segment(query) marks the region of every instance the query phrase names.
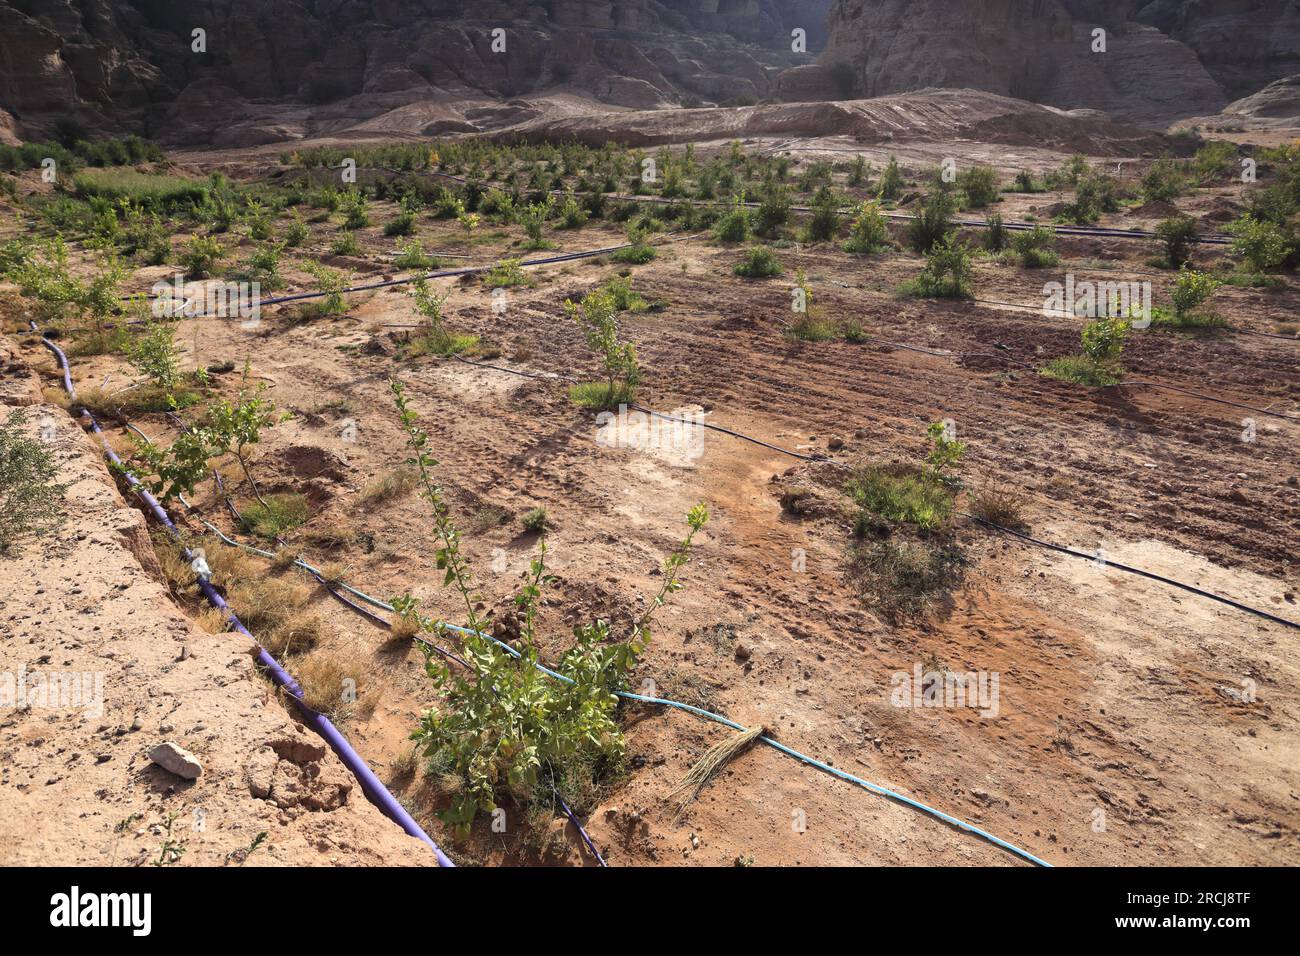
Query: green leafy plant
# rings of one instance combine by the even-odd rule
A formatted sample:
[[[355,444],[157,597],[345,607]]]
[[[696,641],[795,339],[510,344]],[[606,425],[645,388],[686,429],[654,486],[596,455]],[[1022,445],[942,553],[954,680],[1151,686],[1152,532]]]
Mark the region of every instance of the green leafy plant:
[[[1050,227],[1036,224],[1031,230],[1018,232],[1011,240],[1011,247],[1020,258],[1022,265],[1026,268],[1038,268],[1055,265],[1060,262],[1059,255],[1054,248],[1056,239],[1055,231]]]
[[[23,436],[22,431],[27,421],[27,412],[16,408],[0,424],[0,554],[5,554],[19,541],[30,536],[46,534],[59,526],[64,516],[63,506],[67,485],[54,481],[58,468],[46,443]]]
[[[431,474],[437,463],[429,451],[429,439],[407,402],[401,382],[389,383],[420,477],[421,497],[430,505],[438,566],[464,606],[466,632],[460,634],[461,656],[469,666],[455,671],[426,648],[424,670],[445,703],[426,712],[411,737],[428,765],[458,780],[451,803],[439,816],[463,837],[480,813],[493,811],[504,798],[523,805],[546,804],[546,793],[561,793],[572,804],[577,796],[593,793],[599,779],[619,771],[625,752],[624,736],[617,720],[618,698],[613,693],[629,685],[631,672],[649,642],[653,615],[680,586],[679,572],[689,559],[694,536],[709,519],[704,505],[695,506],[687,517],[689,532],[664,563],[661,589],[622,641],[613,641],[610,623],[600,620],[574,628],[574,645],[551,667],[561,678],[552,678],[539,670],[538,607],[544,588],[554,580],[546,571],[544,538],[515,601],[518,629],[513,651],[487,637],[487,620],[481,616],[476,586],[445,494]],[[402,596],[392,602],[400,617],[447,641],[453,635],[444,622],[421,616],[414,598]]]
[[[1227,230],[1233,237],[1232,245],[1235,252],[1242,257],[1254,272],[1263,273],[1278,265],[1286,258],[1289,246],[1285,235],[1275,223],[1256,219],[1248,215],[1227,226]]]
[[[978,208],[986,206],[998,200],[999,190],[996,170],[990,166],[972,166],[962,170],[956,177],[956,184],[965,197],[968,206]]]
[[[969,249],[963,243],[954,244],[947,238],[932,248],[925,258],[925,264],[918,276],[903,286],[903,291],[908,294],[926,298],[969,298],[972,294],[973,271]]]
[[[714,235],[718,241],[726,243],[741,243],[750,239],[751,229],[750,209],[743,205],[744,197],[738,194],[733,196],[727,209],[720,217],[714,227]]]
[[[745,257],[735,267],[733,271],[737,275],[747,278],[768,278],[780,275],[783,271],[780,261],[770,249],[762,246],[758,246],[747,250]]]
[[[891,241],[885,217],[881,214],[879,201],[864,201],[858,206],[856,215],[850,227],[849,237],[843,245],[844,251],[860,254],[870,254],[889,247]]]
[[[933,188],[927,197],[920,211],[912,221],[909,230],[909,244],[914,251],[925,254],[936,246],[948,240],[951,229],[951,222],[950,218],[954,208],[954,201],[949,191]]]
[[[344,293],[350,282],[350,275],[325,266],[317,261],[302,262],[302,268],[314,277],[321,293],[326,293],[320,305],[320,310],[325,314],[344,314],[348,308]]]
[[[1189,261],[1191,249],[1197,238],[1197,227],[1196,220],[1188,216],[1180,215],[1161,220],[1156,229],[1156,235],[1164,246],[1166,261],[1172,268],[1180,268]]]
[[[204,278],[210,275],[218,262],[225,257],[226,251],[221,242],[212,236],[195,235],[183,246],[180,257],[181,264],[185,267],[187,276],[191,278]]]
[[[141,332],[134,337],[127,349],[128,362],[147,377],[154,385],[170,393],[175,387],[180,377],[178,353],[175,344],[176,327],[170,323],[150,318]]]
[[[435,292],[424,277],[413,280],[407,292],[414,301],[416,309],[424,319],[424,324],[417,334],[421,353],[449,356],[471,348],[479,342],[477,336],[451,332],[446,328],[442,312],[447,295]]]
[[[252,391],[247,388],[248,368],[245,367],[243,383],[235,400],[219,400],[208,409],[208,424],[204,430],[215,456],[232,455],[240,466],[258,502],[266,509],[270,507],[252,476],[248,466],[251,448],[259,443],[262,431],[286,417],[277,415],[273,401],[262,396],[267,386],[261,383]]]
[[[839,201],[828,185],[823,185],[816,192],[811,203],[812,212],[804,237],[806,241],[829,241],[835,238],[840,227]]]
[[[606,287],[594,291],[585,296],[580,305],[568,300],[564,302],[565,313],[582,329],[588,348],[600,360],[606,379],[602,384],[588,383],[585,388],[575,386],[570,395],[579,403],[604,408],[608,408],[633,401],[640,376],[634,344],[619,342],[616,320],[617,302],[614,294]]]
[[[895,200],[901,195],[905,182],[903,175],[895,157],[891,155],[887,164],[883,171],[878,186],[878,193],[880,200],[889,201]]]

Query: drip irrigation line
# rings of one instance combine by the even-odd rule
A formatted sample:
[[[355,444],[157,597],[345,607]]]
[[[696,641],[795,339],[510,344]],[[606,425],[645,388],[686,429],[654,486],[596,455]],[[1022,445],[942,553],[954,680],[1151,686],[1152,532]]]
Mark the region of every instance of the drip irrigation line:
[[[333,597],[374,624],[390,631],[394,628],[392,622],[349,598],[335,586],[346,586],[339,582],[332,582],[325,577],[322,571],[304,560],[301,556],[295,556],[293,565],[307,572]],[[205,527],[225,544],[274,561],[276,554],[227,536],[222,530],[206,520],[182,493],[177,498]],[[552,784],[553,793],[565,814],[573,824],[583,842],[603,869],[607,863],[577,816]],[[448,660],[468,669],[473,669],[469,663],[458,655],[420,634],[414,634],[413,639]],[[213,476],[220,494],[236,522],[241,519],[238,511],[225,493],[219,474],[213,469]],[[125,427],[133,431],[146,441],[151,441],[144,432],[130,422],[124,422]],[[276,541],[283,545],[283,541],[277,537]]]
[[[389,791],[329,719],[306,704],[301,686],[251,634],[208,579],[200,575],[197,582],[208,601],[225,616],[228,625],[254,642],[257,647],[257,659],[266,669],[274,683],[283,688],[299,707],[305,724],[322,736],[357,779],[367,797],[386,815],[409,835],[418,839],[431,848],[440,867],[453,867],[452,862]],[[180,532],[163,507],[143,485],[127,471],[91,412],[83,406],[81,416],[100,440],[107,458],[118,469],[127,483],[155,517],[179,543],[183,558],[191,562],[196,558],[181,539]],[[66,354],[52,341],[42,335],[42,343],[56,358],[70,399],[75,403],[77,399]]]
[[[1206,597],[1252,614],[1298,629],[1300,625],[1237,601],[1158,574],[1117,562],[1107,561],[1111,566]],[[638,405],[630,405],[637,410],[662,418],[683,423],[710,427],[724,434],[768,448],[797,459],[822,462],[844,469],[852,467],[846,463],[824,455],[808,455],[788,450],[754,437],[719,426],[710,426],[657,412]],[[1095,556],[1064,546],[1040,540],[962,512],[957,512],[996,530],[1017,536],[1027,541],[1065,553],[1094,560]],[[957,357],[967,354],[990,355],[994,353],[946,353],[898,343],[881,343],[940,357]],[[1267,414],[1279,415],[1251,406],[1237,406]],[[1135,382],[1131,385],[1150,385],[1155,383]],[[509,369],[500,369],[513,374],[522,374]],[[1290,416],[1280,415],[1293,421]]]
[[[1300,630],[1300,624],[1216,593],[1149,571],[1105,558],[1104,563],[1107,567],[1112,567],[1175,587],[1293,629]],[[1094,562],[1098,560],[1097,554],[1091,554],[1040,539],[1019,531],[1002,526],[972,514],[960,511],[956,513],[997,531],[1053,551]]]

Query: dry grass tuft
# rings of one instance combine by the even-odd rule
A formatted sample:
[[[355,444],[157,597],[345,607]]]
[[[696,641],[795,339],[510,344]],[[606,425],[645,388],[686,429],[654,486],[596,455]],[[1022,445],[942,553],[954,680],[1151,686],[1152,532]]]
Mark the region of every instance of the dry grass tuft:
[[[995,485],[982,488],[970,496],[969,506],[972,514],[981,519],[1012,530],[1024,530],[1029,526],[1024,514],[1024,497],[1018,490],[1007,486]]]
[[[403,497],[415,487],[418,481],[418,474],[414,468],[404,464],[388,470],[366,485],[358,496],[356,503],[357,509],[372,509],[377,506]]]
[[[766,733],[766,728],[760,725],[735,734],[710,748],[669,795],[669,798],[678,797],[677,817],[681,816],[706,785],[727,763],[750,747],[758,738]]]
[[[361,661],[345,660],[331,654],[317,653],[294,660],[290,666],[303,692],[303,703],[337,723],[355,717],[365,718],[372,714],[379,698],[367,686],[363,686],[364,665]]]

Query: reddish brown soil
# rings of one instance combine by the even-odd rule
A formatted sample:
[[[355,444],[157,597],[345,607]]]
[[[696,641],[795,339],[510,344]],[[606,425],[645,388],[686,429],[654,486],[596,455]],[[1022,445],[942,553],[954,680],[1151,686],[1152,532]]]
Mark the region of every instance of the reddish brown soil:
[[[1175,589],[1008,539],[959,521],[955,533],[972,561],[963,585],[927,619],[892,625],[866,609],[848,572],[849,521],[841,467],[806,462],[712,431],[697,462],[598,445],[593,414],[573,407],[561,381],[524,378],[444,359],[397,360],[388,352],[414,314],[400,289],[355,296],[346,317],[292,324],[288,307],[251,332],[225,322],[187,323],[177,340],[197,344],[203,361],[245,359],[293,418],[267,435],[254,466],[271,490],[305,490],[318,507],[308,529],[345,527],[373,535],[374,545],[308,555],[346,563],[350,583],[381,597],[409,591],[450,617],[456,606],[435,568],[430,523],[414,495],[368,511],[353,505],[362,486],[406,457],[386,381],[399,376],[429,430],[443,481],[468,531],[465,542],[489,607],[502,609],[533,549],[516,516],[541,504],[556,525],[548,543],[559,580],[543,608],[548,658],[565,649],[570,623],[600,614],[624,624],[658,585],[654,570],[683,532],[686,509],[707,500],[714,514],[637,675],[662,694],[711,707],[746,725],[761,723],[787,745],[975,823],[1055,864],[1294,864],[1300,856],[1295,632]],[[641,401],[659,411],[701,405],[709,421],[803,453],[828,451],[845,464],[921,457],[927,423],[952,418],[969,449],[960,473],[970,489],[998,483],[1019,490],[1035,535],[1157,571],[1297,620],[1295,546],[1300,517],[1295,485],[1298,424],[1148,386],[1093,392],[990,357],[946,358],[893,348],[888,341],[949,352],[996,353],[1030,364],[1077,351],[1079,322],[996,305],[902,299],[893,290],[920,267],[912,254],[851,257],[828,245],[778,250],[788,276],[802,265],[826,314],[858,318],[873,336],[866,344],[796,342],[781,333],[789,314],[789,278],[754,283],[731,275],[739,251],[695,240],[666,246],[654,263],[634,269],[636,289],[663,308],[621,317],[646,372]],[[734,760],[680,821],[663,799],[701,753],[728,731],[685,713],[633,707],[628,716],[633,770],[587,819],[610,864],[729,864],[739,856],[763,864],[1006,864],[1016,857],[921,813],[837,780],[762,746]],[[1297,417],[1297,341],[1155,330],[1133,335],[1124,358],[1131,379],[1167,383]],[[561,305],[611,276],[617,267],[590,260],[533,271],[537,287],[512,289],[507,314],[495,317],[481,283],[444,281],[451,324],[500,345],[507,368],[591,376],[594,365]],[[428,786],[399,771],[418,712],[434,702],[414,649],[384,648],[386,634],[320,594],[334,632],[319,651],[364,661],[376,710],[346,726],[349,737],[444,841]],[[1035,272],[982,261],[975,285],[979,299],[1040,306],[1044,281],[1077,278],[1150,278],[1163,302],[1169,275],[1148,265],[1154,245],[1128,240],[1062,240],[1063,265]],[[891,675],[930,662],[1001,674],[1000,714],[983,719],[972,709],[900,709],[890,705]],[[1293,317],[1298,295],[1291,279],[1281,290],[1222,289],[1214,306],[1237,327],[1271,332]],[[552,855],[536,855],[512,820],[504,837],[483,829],[455,850],[463,860],[588,862],[570,832]],[[565,251],[611,245],[619,233],[597,224],[556,236]],[[115,359],[78,360],[78,384],[130,377]],[[812,489],[821,507],[802,519],[782,511],[779,495],[795,485]],[[455,226],[420,220],[426,248],[461,251]],[[314,467],[302,447],[327,451],[336,473]],[[391,246],[372,226],[364,243],[372,255]],[[210,520],[229,525],[214,499],[197,500]],[[488,262],[507,250],[503,240],[472,251]],[[1240,440],[1245,416],[1257,419],[1256,442]],[[29,347],[25,359],[48,374],[48,357]],[[356,444],[340,439],[343,419],[357,422]],[[287,268],[291,288],[308,287],[309,277]],[[805,549],[805,570],[792,571],[792,550]],[[1257,701],[1241,702],[1243,682],[1255,682]],[[169,426],[157,418],[140,425],[161,436]],[[315,227],[318,250],[334,227]],[[169,269],[139,274],[142,288]],[[382,268],[346,263],[377,278]],[[508,571],[489,570],[503,552]]]

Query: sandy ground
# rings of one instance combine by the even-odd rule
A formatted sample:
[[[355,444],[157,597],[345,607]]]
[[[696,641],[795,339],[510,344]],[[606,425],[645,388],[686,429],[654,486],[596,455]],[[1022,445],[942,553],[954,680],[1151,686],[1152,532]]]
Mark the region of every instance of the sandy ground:
[[[393,349],[415,314],[400,289],[353,296],[347,316],[302,324],[270,309],[256,330],[216,321],[188,322],[177,337],[204,362],[246,359],[291,419],[266,435],[255,466],[269,490],[307,493],[316,510],[304,533],[344,530],[351,544],[307,550],[309,558],[342,562],[350,582],[379,597],[410,592],[447,615],[455,608],[435,566],[429,521],[414,494],[369,510],[355,505],[362,487],[406,457],[386,379],[400,377],[429,431],[488,607],[501,613],[536,544],[516,516],[543,505],[555,525],[548,542],[558,580],[543,609],[546,657],[563,652],[571,623],[599,615],[625,624],[657,587],[655,569],[683,531],[687,508],[706,500],[714,513],[637,676],[646,688],[765,726],[787,745],[979,825],[1055,864],[1293,864],[1299,859],[1295,632],[1096,562],[1067,558],[959,522],[957,533],[971,561],[964,583],[930,619],[893,625],[865,608],[845,567],[850,537],[842,470],[706,431],[699,456],[606,447],[592,415],[571,405],[562,384],[439,359],[399,360]],[[753,283],[730,274],[740,252],[697,240],[674,244],[634,273],[634,288],[663,307],[620,318],[646,370],[642,402],[660,411],[699,406],[710,421],[794,450],[828,452],[847,464],[920,457],[927,423],[952,418],[969,449],[961,474],[968,487],[1011,485],[1023,495],[1035,535],[1173,576],[1297,620],[1296,423],[1259,415],[1254,442],[1242,441],[1244,410],[1141,386],[1095,394],[1003,362],[924,355],[888,346],[895,341],[940,351],[998,351],[1030,364],[1077,350],[1079,322],[991,304],[902,300],[893,290],[921,266],[911,253],[855,258],[826,245],[778,250],[788,275],[802,265],[828,314],[857,317],[873,336],[866,344],[794,342],[780,332],[789,310],[789,278]],[[1013,864],[1016,858],[968,834],[760,747],[737,759],[678,820],[664,798],[699,755],[728,732],[685,713],[635,707],[628,715],[633,772],[588,816],[588,827],[612,865],[657,864]],[[332,624],[320,652],[364,663],[374,711],[345,725],[349,737],[441,841],[433,791],[409,773],[407,735],[433,698],[413,649],[389,646],[386,634],[319,592],[316,605]],[[535,270],[536,287],[512,289],[502,316],[480,283],[443,280],[450,323],[501,347],[500,365],[522,371],[591,375],[592,362],[560,306],[616,273],[613,264],[587,261]],[[1246,336],[1152,331],[1135,336],[1124,355],[1131,379],[1170,383],[1294,416],[1300,411],[1296,342]],[[1150,244],[1112,239],[1061,239],[1062,266],[1038,271],[981,261],[976,286],[979,300],[1041,305],[1043,282],[1064,277],[1151,279],[1162,302],[1168,277],[1149,266]],[[997,714],[966,708],[898,708],[890,697],[896,675],[933,665],[1000,675]],[[454,850],[461,862],[591,862],[558,823],[551,853],[537,854],[512,819],[504,835],[482,828]],[[1214,304],[1237,327],[1271,332],[1293,319],[1298,293],[1291,279],[1279,290],[1223,288]],[[325,258],[369,278],[392,273],[372,259],[392,249],[375,225],[362,232],[369,261]],[[132,373],[113,358],[78,359],[77,383],[128,382]],[[610,226],[554,234],[564,252],[610,245],[620,236]],[[422,218],[419,231],[428,249],[464,252],[456,227]],[[782,510],[780,495],[793,487],[810,488],[821,506],[800,518]],[[1049,207],[1056,196],[1007,197],[1006,218]],[[467,252],[490,263],[521,237],[511,234]],[[53,363],[29,343],[21,358],[48,377]],[[211,521],[230,523],[208,491],[195,502]],[[308,251],[322,251],[335,227],[317,226]],[[1114,217],[1107,225],[1150,224],[1140,213]],[[1182,200],[1194,212],[1232,196]],[[309,277],[286,268],[291,288],[309,287]],[[140,422],[152,435],[168,434],[165,420]],[[170,270],[138,273],[141,288]]]

